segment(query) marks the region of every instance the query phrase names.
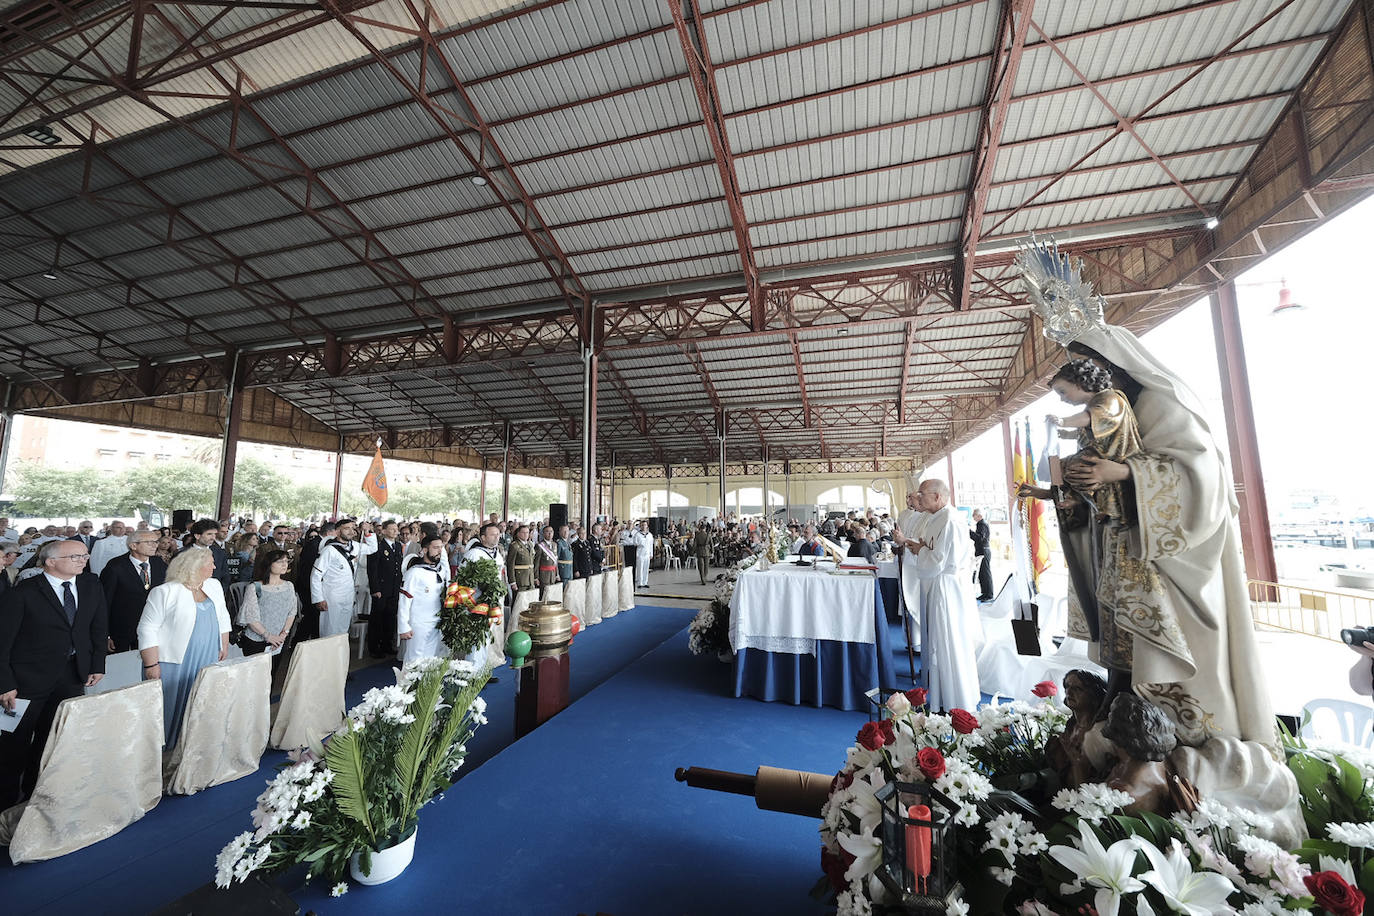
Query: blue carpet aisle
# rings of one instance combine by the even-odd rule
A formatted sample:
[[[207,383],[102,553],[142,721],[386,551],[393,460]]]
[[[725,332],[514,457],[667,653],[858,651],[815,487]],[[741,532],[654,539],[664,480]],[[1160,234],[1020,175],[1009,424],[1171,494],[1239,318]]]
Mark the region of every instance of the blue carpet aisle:
[[[487,914],[694,914],[827,912],[806,895],[820,874],[818,820],[758,810],[750,798],[690,788],[672,779],[675,767],[693,765],[752,773],[760,763],[831,773],[843,763],[844,750],[866,718],[865,714],[733,698],[731,666],[689,654],[685,630],[472,774],[422,817],[414,862],[400,879],[371,889],[354,886],[346,896],[332,900],[322,885],[296,895],[301,906],[327,915],[430,911]]]
[[[192,796],[164,798],[147,816],[110,839],[57,860],[14,867],[6,855],[0,858],[0,911],[10,913],[146,913],[213,879],[215,855],[230,838],[251,826],[249,818],[255,799],[286,755],[269,750],[258,773]],[[641,606],[579,634],[574,649],[571,691],[576,700],[685,627],[694,613],[690,610]],[[471,741],[466,776],[512,741],[514,677],[508,668],[499,672],[500,683],[485,691],[491,721]],[[354,706],[368,688],[395,682],[390,667],[379,665],[354,672],[347,684],[347,703]]]

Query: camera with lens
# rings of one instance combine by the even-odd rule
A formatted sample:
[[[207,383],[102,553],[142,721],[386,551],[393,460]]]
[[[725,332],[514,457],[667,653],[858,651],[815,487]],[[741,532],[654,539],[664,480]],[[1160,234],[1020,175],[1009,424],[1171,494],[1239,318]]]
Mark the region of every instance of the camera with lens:
[[[1340,630],[1340,636],[1344,643],[1351,646],[1360,647],[1366,642],[1374,642],[1374,628],[1366,627],[1360,628],[1350,628]]]

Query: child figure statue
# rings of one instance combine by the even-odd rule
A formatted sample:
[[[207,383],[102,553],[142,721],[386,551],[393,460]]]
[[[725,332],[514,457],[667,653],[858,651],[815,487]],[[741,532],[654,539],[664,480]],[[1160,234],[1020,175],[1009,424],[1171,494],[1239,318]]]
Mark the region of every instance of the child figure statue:
[[[1134,413],[1126,394],[1112,387],[1111,373],[1089,359],[1074,359],[1061,366],[1048,386],[1068,404],[1085,406],[1084,410],[1065,418],[1056,418],[1063,435],[1074,435],[1070,430],[1075,430],[1081,454],[1121,463],[1139,454],[1143,448]],[[1107,482],[1091,491],[1091,497],[1096,506],[1099,522],[1110,519],[1134,524],[1133,499],[1125,498],[1123,482]]]

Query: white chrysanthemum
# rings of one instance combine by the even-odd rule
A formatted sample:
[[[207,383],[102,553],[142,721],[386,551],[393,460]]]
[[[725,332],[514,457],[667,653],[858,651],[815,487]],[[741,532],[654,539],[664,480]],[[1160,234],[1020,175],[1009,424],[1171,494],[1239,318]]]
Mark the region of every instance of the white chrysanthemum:
[[[348,885],[344,882],[340,882],[331,888],[330,897],[340,897],[344,895],[348,892]]]
[[[249,832],[244,832],[237,836],[221,850],[216,859],[216,885],[221,888],[226,888],[231,884],[235,874],[235,869],[247,850],[251,846],[253,834]]]
[[[980,819],[978,808],[974,805],[966,804],[961,806],[959,810],[954,817],[954,821],[958,826],[971,827],[977,825]]]
[[[1019,851],[1021,855],[1033,856],[1048,850],[1049,846],[1047,837],[1042,833],[1033,830],[1019,836]]]
[[[1374,848],[1374,823],[1346,823],[1327,824],[1328,837],[1334,841],[1353,847],[1362,848]]]
[[[1009,886],[1012,884],[1015,877],[1015,871],[1010,868],[993,866],[988,869],[992,877],[1004,885]]]

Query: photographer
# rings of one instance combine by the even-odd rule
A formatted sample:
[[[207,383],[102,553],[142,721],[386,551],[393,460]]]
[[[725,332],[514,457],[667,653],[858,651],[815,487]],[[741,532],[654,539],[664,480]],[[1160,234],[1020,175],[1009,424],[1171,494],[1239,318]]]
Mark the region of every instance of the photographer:
[[[1349,683],[1355,693],[1365,696],[1374,696],[1374,643],[1367,638],[1374,635],[1367,629],[1343,629],[1340,635],[1349,648],[1362,657],[1352,667],[1349,674]]]

